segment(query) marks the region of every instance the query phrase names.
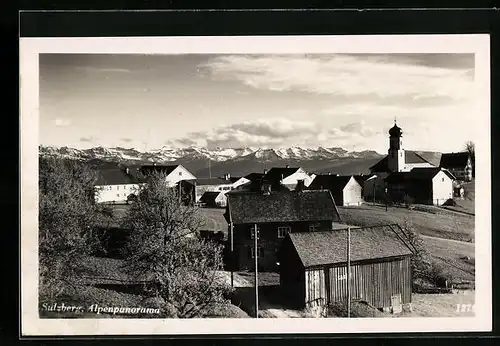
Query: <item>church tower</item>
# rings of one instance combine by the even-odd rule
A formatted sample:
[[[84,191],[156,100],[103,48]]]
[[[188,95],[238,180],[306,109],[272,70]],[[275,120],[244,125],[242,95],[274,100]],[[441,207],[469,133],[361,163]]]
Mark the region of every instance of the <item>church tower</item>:
[[[405,161],[405,153],[402,147],[402,130],[397,125],[395,119],[394,125],[389,131],[389,138],[388,163],[388,169],[392,172],[400,172],[404,171]]]

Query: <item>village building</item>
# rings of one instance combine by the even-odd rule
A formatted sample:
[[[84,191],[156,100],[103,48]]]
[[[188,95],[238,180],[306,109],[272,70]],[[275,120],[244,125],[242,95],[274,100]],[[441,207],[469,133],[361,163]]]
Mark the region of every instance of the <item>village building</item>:
[[[340,216],[331,193],[327,190],[279,191],[270,191],[270,185],[265,185],[262,192],[230,191],[227,195],[227,206],[224,216],[228,224],[229,229],[228,242],[234,246],[232,265],[236,270],[255,268],[254,230],[256,226],[258,233],[258,255],[259,267],[264,270],[275,270],[278,266],[276,254],[282,241],[286,234],[298,232],[312,232],[332,229],[332,224],[341,222]]]
[[[347,229],[339,230],[303,233],[290,233],[284,240],[279,252],[281,293],[290,304],[290,308],[301,309],[308,307],[320,306],[337,302],[347,302]],[[398,225],[386,225],[364,228],[351,228],[350,241],[350,294],[352,301],[364,301],[379,309],[389,309],[396,313],[406,305],[411,304],[412,294],[412,280],[411,263],[412,247],[404,241],[404,235]]]
[[[363,203],[362,186],[354,176],[323,175],[316,175],[314,179],[308,187],[309,190],[317,190],[328,189],[331,193],[337,206],[348,206],[359,205]]]
[[[405,150],[402,143],[403,131],[395,122],[393,127],[389,131],[389,145],[388,154],[382,159],[374,165],[370,167],[371,178],[366,180],[363,187],[365,198],[375,201],[383,201],[387,200],[386,191],[387,186],[385,180],[389,175],[394,173],[409,172],[416,168],[434,168],[439,167],[439,162],[441,157],[440,153],[426,151],[415,151]]]
[[[263,175],[262,181],[270,184],[275,189],[282,187],[284,187],[289,190],[294,190],[299,182],[304,184],[306,188],[312,181],[314,177],[308,174],[303,168],[299,167],[291,167],[287,165],[286,167],[274,167],[270,169]]]
[[[180,199],[185,204],[193,204],[196,197],[196,177],[184,167],[181,165],[162,165],[155,164],[151,165],[144,165],[139,168],[137,173],[141,180],[146,181],[148,176],[155,173],[161,173],[165,175],[166,185],[167,187],[176,188],[180,193]]]
[[[448,153],[442,154],[440,162],[439,167],[446,169],[452,173],[458,180],[463,181],[471,181],[473,177],[472,164],[471,155],[467,152],[461,152],[457,153]]]
[[[132,195],[137,194],[142,183],[130,170],[129,168],[122,168],[117,165],[115,166],[109,166],[98,169],[98,176],[95,184],[95,199],[96,203],[126,203]]]
[[[226,194],[222,191],[206,191],[200,198],[199,203],[204,206],[211,207],[225,207],[227,203],[227,199]]]
[[[448,170],[434,167],[429,168],[415,168],[408,172],[396,172],[389,175],[385,180],[387,185],[388,195],[388,200],[392,202],[398,202],[415,203],[433,205],[442,205],[453,198],[455,177]]]
[[[221,192],[224,194],[227,192],[235,189],[250,182],[251,181],[243,177],[232,177],[229,173],[225,173],[224,177],[210,178],[198,178],[196,181],[196,202],[198,203],[205,192]]]

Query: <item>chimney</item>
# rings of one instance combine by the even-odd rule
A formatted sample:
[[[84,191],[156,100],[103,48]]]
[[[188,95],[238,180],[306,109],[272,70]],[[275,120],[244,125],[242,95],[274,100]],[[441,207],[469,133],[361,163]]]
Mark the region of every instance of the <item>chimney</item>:
[[[230,178],[230,173],[226,173],[225,176],[225,180],[229,180]]]
[[[262,173],[267,174],[268,173],[268,169],[264,169],[264,172]]]
[[[331,172],[328,172],[328,175],[331,175]]]
[[[157,165],[156,162],[153,162],[153,166],[156,166]]]
[[[288,165],[286,165],[286,168],[290,168],[290,166]]]
[[[297,182],[295,190],[301,192],[299,191],[303,191],[305,188],[305,184],[304,179],[301,179],[297,180]]]
[[[130,174],[130,169],[127,167],[125,170],[125,171],[127,175]]]

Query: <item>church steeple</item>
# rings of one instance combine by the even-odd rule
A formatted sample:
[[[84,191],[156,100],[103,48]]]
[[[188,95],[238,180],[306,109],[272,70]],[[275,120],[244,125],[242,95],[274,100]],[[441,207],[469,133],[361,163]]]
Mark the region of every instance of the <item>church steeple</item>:
[[[388,167],[390,171],[395,172],[400,172],[404,170],[405,162],[405,155],[404,150],[402,147],[402,136],[403,132],[401,128],[397,126],[396,117],[394,120],[394,125],[389,131],[389,139],[388,162]]]

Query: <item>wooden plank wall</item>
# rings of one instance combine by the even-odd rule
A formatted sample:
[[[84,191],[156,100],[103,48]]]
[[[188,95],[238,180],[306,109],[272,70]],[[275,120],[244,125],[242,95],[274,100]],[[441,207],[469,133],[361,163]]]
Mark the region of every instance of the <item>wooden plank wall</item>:
[[[411,302],[411,273],[410,258],[406,258],[390,261],[358,265],[351,266],[351,298],[364,300],[378,308],[387,307],[391,307],[391,297],[395,295],[401,294],[401,299],[403,304]],[[328,302],[346,301],[347,297],[347,275],[345,266],[337,267],[306,270],[306,305],[310,305],[311,302],[326,298],[328,293]]]

